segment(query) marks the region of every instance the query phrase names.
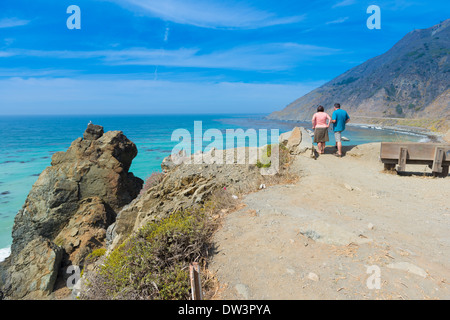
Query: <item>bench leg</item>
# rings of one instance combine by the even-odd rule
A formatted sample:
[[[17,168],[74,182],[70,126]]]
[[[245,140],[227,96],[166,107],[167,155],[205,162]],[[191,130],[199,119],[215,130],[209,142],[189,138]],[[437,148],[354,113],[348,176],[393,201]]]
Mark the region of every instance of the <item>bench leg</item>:
[[[385,163],[384,166],[384,170],[389,171],[394,171],[396,166],[396,164],[389,163]]]
[[[449,172],[449,166],[443,166],[442,169],[442,174],[441,172],[440,177],[443,177],[444,178],[448,176]]]
[[[442,172],[433,172],[433,176],[438,177],[444,178],[448,176],[449,172],[449,166],[442,166]]]
[[[406,169],[406,164],[408,156],[408,150],[406,147],[402,147],[401,149],[400,147],[400,152],[398,165],[399,165],[398,171],[405,171]]]

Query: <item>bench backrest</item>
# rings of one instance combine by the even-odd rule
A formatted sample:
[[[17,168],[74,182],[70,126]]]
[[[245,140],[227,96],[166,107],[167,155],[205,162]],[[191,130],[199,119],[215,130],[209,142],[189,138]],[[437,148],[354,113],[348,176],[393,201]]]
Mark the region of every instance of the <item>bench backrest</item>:
[[[436,148],[444,148],[444,162],[450,162],[450,144],[442,143],[408,143],[386,142],[382,142],[381,147],[380,156],[381,160],[398,160],[400,156],[402,148],[407,148],[408,154],[408,160],[421,161],[434,161],[435,158]]]

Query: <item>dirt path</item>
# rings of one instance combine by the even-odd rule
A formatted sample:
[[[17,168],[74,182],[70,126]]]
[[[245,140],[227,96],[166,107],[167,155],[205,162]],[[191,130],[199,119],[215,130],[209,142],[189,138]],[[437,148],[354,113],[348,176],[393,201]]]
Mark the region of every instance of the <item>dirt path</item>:
[[[243,200],[245,207],[227,216],[222,227],[215,236],[217,250],[210,267],[221,283],[221,288],[215,298],[222,299],[424,299],[432,298],[450,299],[450,178],[443,179],[418,176],[401,176],[382,172],[384,166],[378,161],[379,144],[369,144],[354,148],[342,159],[326,154],[315,160],[300,156],[294,161],[293,168],[302,176],[296,185],[282,185],[268,188],[246,196]],[[414,171],[423,171],[423,166],[413,166]],[[381,286],[377,289],[377,278]]]

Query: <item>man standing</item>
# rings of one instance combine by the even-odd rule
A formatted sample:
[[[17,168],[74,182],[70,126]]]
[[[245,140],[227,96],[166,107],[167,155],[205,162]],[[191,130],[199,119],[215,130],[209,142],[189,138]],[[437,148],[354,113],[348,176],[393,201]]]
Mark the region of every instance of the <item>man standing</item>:
[[[334,111],[332,116],[333,130],[335,132],[335,136],[336,144],[338,151],[334,154],[338,157],[342,157],[342,133],[345,129],[346,123],[350,122],[350,117],[346,111],[341,109],[341,107],[339,103],[335,103],[334,107]]]

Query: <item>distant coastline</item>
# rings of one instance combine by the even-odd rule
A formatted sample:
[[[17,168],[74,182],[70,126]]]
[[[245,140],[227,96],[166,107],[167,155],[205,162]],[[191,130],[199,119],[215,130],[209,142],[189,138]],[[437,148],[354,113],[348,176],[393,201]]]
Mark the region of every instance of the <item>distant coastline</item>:
[[[422,142],[445,142],[444,137],[447,131],[450,130],[450,120],[415,119],[408,119],[400,118],[396,119],[392,118],[377,118],[369,117],[351,116],[351,121],[347,126],[356,128],[390,131],[404,135],[416,136],[426,138],[427,141]],[[265,118],[269,121],[277,121],[287,123],[300,124],[304,125],[310,123],[310,120],[292,120]],[[408,121],[413,124],[417,124],[414,122],[421,122],[427,124],[433,124],[425,127],[398,124],[402,121]],[[440,123],[439,130],[431,126]]]
[[[421,129],[412,127],[408,128],[402,128],[394,126],[378,125],[362,123],[349,123],[348,126],[352,126],[357,127],[364,129],[386,130],[391,131],[402,134],[417,136],[425,138],[431,142],[444,142],[443,133],[432,132],[430,131],[425,131]],[[426,142],[428,141],[423,141]]]
[[[446,119],[420,119],[398,118],[382,118],[370,117],[354,116],[351,124],[349,125],[379,129],[380,128],[384,130],[392,130],[400,133],[420,135],[428,137],[432,142],[444,142],[444,136],[450,129],[450,120]]]

